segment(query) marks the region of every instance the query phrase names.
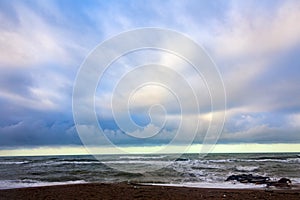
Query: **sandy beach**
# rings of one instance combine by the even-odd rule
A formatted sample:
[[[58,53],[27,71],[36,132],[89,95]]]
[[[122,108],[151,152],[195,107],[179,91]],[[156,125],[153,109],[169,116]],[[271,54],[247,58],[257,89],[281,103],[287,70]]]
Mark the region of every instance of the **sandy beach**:
[[[300,189],[275,190],[269,189],[268,190],[262,189],[222,189],[200,188],[177,187],[163,186],[135,185],[125,183],[109,184],[91,183],[93,184],[82,184],[66,185],[52,186],[36,187],[0,190],[0,199],[3,200],[24,199],[25,200],[29,199],[33,200],[38,199],[86,199],[90,200],[95,199],[179,199],[245,199],[270,199],[279,200],[286,199],[293,200],[300,199]]]

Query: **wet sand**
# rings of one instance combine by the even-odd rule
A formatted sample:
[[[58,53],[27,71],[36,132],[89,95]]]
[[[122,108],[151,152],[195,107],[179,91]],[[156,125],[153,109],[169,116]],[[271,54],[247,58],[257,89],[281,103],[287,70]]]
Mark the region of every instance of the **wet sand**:
[[[164,186],[135,185],[124,183],[108,184],[92,183],[90,184],[82,184],[66,185],[50,186],[14,189],[0,190],[0,199],[5,200],[22,199],[26,200],[47,199],[84,199],[88,200],[97,199],[109,199],[113,200],[124,199],[178,199],[210,199],[208,200],[217,199],[270,199],[281,200],[285,199],[294,200],[300,200],[300,189],[287,189],[283,190],[265,189],[223,189],[201,188],[176,187]]]

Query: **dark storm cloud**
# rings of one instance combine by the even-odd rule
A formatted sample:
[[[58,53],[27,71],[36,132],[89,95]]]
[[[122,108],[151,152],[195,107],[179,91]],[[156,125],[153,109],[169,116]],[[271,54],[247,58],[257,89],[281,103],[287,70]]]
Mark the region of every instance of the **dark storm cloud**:
[[[29,119],[9,124],[0,127],[0,146],[3,148],[15,146],[15,147],[20,146],[27,146],[52,145],[69,145],[71,144],[76,145],[80,145],[81,143],[73,124],[69,118],[67,121],[47,121],[44,119],[39,119],[35,118],[33,119]]]

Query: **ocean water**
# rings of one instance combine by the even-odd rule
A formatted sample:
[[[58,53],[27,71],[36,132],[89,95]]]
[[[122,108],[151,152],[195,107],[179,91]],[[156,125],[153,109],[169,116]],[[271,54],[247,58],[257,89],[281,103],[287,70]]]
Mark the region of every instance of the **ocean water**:
[[[277,153],[275,154],[209,154],[203,158],[196,154],[187,154],[174,161],[174,155],[105,155],[98,157],[100,161],[89,155],[71,156],[38,156],[30,157],[26,156],[22,157],[0,157],[0,189],[52,185],[97,182],[106,183],[125,182],[137,182],[147,184],[154,184],[177,185],[192,187],[210,187],[233,188],[242,188],[265,187],[260,185],[225,182],[225,180],[229,175],[236,174],[251,174],[255,175],[268,176],[272,179],[278,179],[282,177],[286,177],[291,179],[293,183],[300,183],[300,153]],[[129,172],[125,169],[138,169],[141,165],[144,168],[149,168],[150,172]],[[125,167],[123,172],[110,167],[114,165]],[[164,167],[155,171],[150,171],[157,165]]]

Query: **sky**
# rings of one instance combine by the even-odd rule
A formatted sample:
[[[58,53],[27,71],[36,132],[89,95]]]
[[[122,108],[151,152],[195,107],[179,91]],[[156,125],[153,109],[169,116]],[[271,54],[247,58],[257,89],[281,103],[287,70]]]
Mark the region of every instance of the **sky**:
[[[0,155],[15,155],[25,150],[35,152],[37,148],[49,151],[68,149],[68,153],[76,151],[71,148],[83,149],[82,134],[78,134],[73,115],[73,91],[77,75],[84,61],[96,47],[104,41],[126,31],[148,27],[173,30],[190,38],[201,46],[213,61],[218,70],[222,80],[226,96],[226,109],[211,109],[211,97],[202,78],[195,74],[188,63],[170,53],[150,50],[133,52],[119,59],[111,65],[99,82],[95,95],[95,111],[104,134],[114,145],[135,148],[157,147],[170,144],[180,127],[181,133],[173,145],[186,145],[192,143],[198,145],[202,143],[210,125],[211,117],[226,113],[224,124],[217,143],[235,151],[236,144],[241,146],[237,151],[244,152],[251,145],[259,145],[259,149],[273,145],[270,151],[300,151],[300,16],[300,1],[292,1],[194,1],[190,0],[184,1],[94,1],[48,0],[42,1],[0,0]],[[128,130],[132,135],[150,134],[159,130],[159,134],[147,139],[128,136],[118,125],[124,118],[124,106],[123,97],[127,86],[145,79],[145,77],[152,77],[169,84],[169,89],[160,85],[146,85],[130,96],[130,108],[132,120],[140,127]],[[167,67],[137,69],[137,66],[157,62]],[[185,86],[193,87],[197,97],[194,102]],[[198,120],[199,125],[195,136],[191,135],[195,128],[194,122]],[[96,144],[103,148],[103,139],[97,138]],[[199,104],[199,112],[193,112],[195,103]],[[179,106],[185,106],[187,113],[181,113]],[[179,77],[188,84],[173,80]],[[84,127],[91,132],[97,127]],[[173,91],[181,98],[177,101]],[[120,80],[128,83],[117,85]],[[121,45],[126,45],[130,42],[124,41]],[[114,106],[110,106],[112,97]],[[174,69],[178,74],[169,71]],[[217,151],[222,152],[221,146]]]

